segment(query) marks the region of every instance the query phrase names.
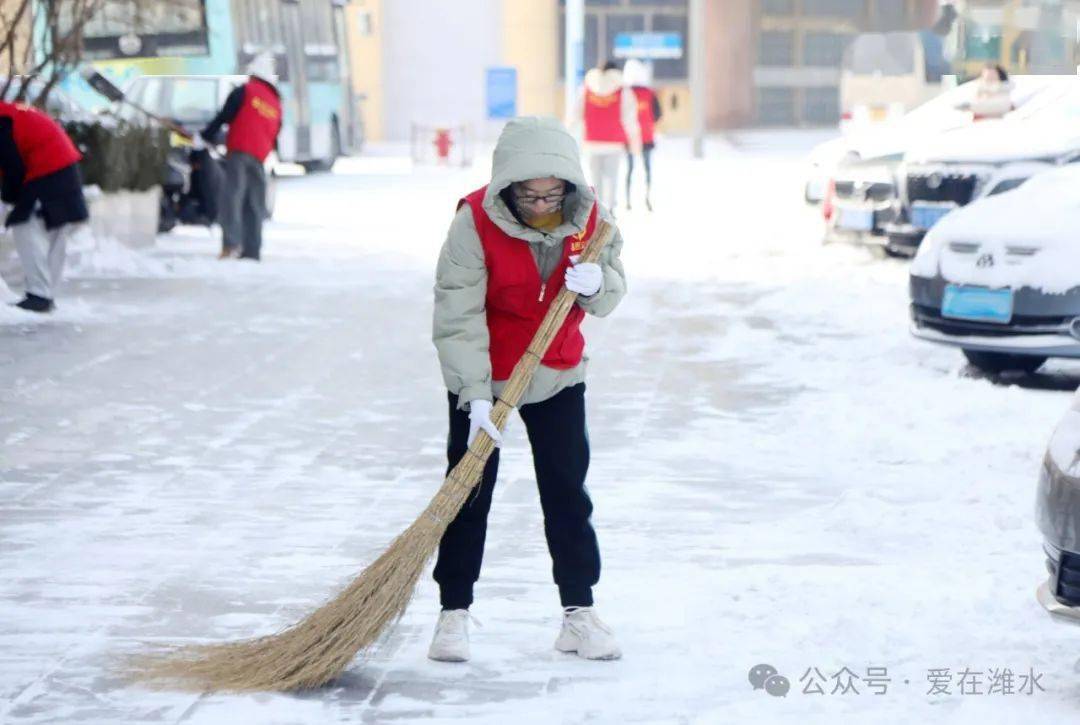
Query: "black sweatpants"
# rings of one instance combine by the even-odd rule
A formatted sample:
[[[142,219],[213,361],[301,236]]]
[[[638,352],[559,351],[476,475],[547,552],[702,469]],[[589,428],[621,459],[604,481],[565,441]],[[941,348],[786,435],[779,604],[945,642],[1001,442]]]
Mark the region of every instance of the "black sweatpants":
[[[642,153],[642,157],[645,173],[646,199],[648,199],[651,193],[651,154],[655,145],[651,144],[643,144]],[[629,206],[631,202],[631,185],[634,166],[634,154],[627,149],[627,162],[626,193],[627,205]]]
[[[589,462],[589,446],[586,425],[584,395],[586,384],[582,383],[563,390],[548,400],[519,407],[532,449],[548,547],[553,563],[553,578],[558,587],[562,606],[591,606],[593,602],[591,588],[599,581],[600,559],[597,538],[590,522],[592,504],[584,485]],[[473,585],[479,578],[486,535],[487,519],[497,475],[499,453],[497,448],[487,463],[481,482],[473,491],[459,514],[447,529],[440,544],[434,577],[439,584],[441,604],[444,609],[468,608],[473,600]],[[464,455],[470,426],[468,413],[457,409],[458,397],[449,393],[450,431],[448,445],[448,472]]]

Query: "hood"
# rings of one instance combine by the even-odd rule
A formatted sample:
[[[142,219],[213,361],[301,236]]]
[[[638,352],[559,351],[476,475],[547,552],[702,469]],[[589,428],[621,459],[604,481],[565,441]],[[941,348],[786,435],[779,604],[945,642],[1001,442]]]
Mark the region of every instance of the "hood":
[[[521,117],[508,122],[500,135],[494,150],[491,179],[484,197],[483,206],[489,217],[507,234],[521,239],[549,244],[559,243],[566,236],[580,232],[585,228],[595,197],[584,177],[577,143],[563,125],[553,118],[535,117]],[[564,205],[565,222],[549,234],[522,225],[508,208],[500,195],[501,191],[516,182],[545,177],[555,177],[570,182],[576,190],[568,196]]]
[[[598,68],[592,68],[585,74],[584,83],[585,87],[591,92],[598,95],[609,95],[614,93],[622,87],[623,83],[623,73],[617,69],[605,71]]]
[[[625,62],[622,73],[622,80],[625,85],[630,87],[637,86],[649,86],[651,81],[649,69],[644,62],[634,58],[630,58]]]
[[[996,287],[1030,287],[1050,293],[1058,293],[1078,286],[1077,266],[1080,261],[1080,243],[1074,231],[1080,227],[1080,163],[1041,173],[1015,190],[982,198],[947,215],[927,234],[911,266],[911,274],[922,277],[934,277],[939,272],[948,282]],[[977,266],[976,261],[983,254],[990,254],[996,262],[991,266]]]
[[[937,162],[962,163],[1002,163],[1021,160],[1040,159],[1052,159],[1080,148],[1080,128],[1058,123],[1042,123],[1034,121],[999,120],[985,120],[960,129],[955,129],[939,135],[909,151],[907,161],[915,163]]]

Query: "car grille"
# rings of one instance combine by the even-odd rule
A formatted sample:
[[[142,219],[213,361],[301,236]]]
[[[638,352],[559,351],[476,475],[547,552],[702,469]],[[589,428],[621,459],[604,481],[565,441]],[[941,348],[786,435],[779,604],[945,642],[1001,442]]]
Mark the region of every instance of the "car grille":
[[[1069,552],[1062,552],[1058,565],[1058,572],[1055,596],[1060,602],[1073,606],[1080,605],[1080,556]]]
[[[1074,316],[1044,316],[1014,315],[1010,323],[1006,325],[942,317],[940,309],[922,305],[912,304],[912,317],[916,324],[945,334],[956,335],[975,335],[987,337],[1010,337],[1029,334],[1068,334],[1068,325]]]
[[[907,178],[907,194],[910,201],[952,202],[960,205],[964,205],[970,202],[975,190],[978,179],[974,174],[952,174],[930,173],[928,174],[909,174]]]
[[[1007,245],[1005,248],[1006,259],[1034,257],[1041,249],[1035,246],[1013,245]],[[958,254],[968,255],[977,253],[982,247],[981,243],[971,242],[954,241],[949,243],[948,247],[951,252]]]
[[[860,183],[849,180],[838,180],[834,182],[835,197],[839,200],[866,201],[880,202],[892,199],[895,195],[894,185],[886,182]]]

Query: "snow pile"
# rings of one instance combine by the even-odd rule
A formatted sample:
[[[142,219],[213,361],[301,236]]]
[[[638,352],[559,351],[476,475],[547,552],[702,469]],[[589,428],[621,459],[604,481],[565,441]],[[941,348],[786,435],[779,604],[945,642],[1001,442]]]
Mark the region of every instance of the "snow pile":
[[[82,227],[69,241],[65,276],[72,279],[108,278],[113,277],[156,277],[167,273],[167,267],[162,261],[151,256],[144,250],[133,249],[110,237],[95,236],[88,227]]]

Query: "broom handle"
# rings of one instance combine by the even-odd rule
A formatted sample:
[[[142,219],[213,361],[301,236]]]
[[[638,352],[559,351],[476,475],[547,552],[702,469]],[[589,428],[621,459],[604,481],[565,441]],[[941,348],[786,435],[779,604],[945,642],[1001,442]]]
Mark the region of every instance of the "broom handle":
[[[502,393],[493,408],[491,419],[500,431],[504,429],[507,419],[528,387],[536,370],[555,336],[563,324],[579,295],[563,286],[551,305],[534,337],[515,367]],[[597,262],[603,249],[614,234],[615,228],[604,221],[599,221],[578,262]],[[458,469],[467,462],[470,455],[477,457],[484,465],[495,449],[493,440],[485,431],[480,430],[466,454],[448,476],[460,482]]]

